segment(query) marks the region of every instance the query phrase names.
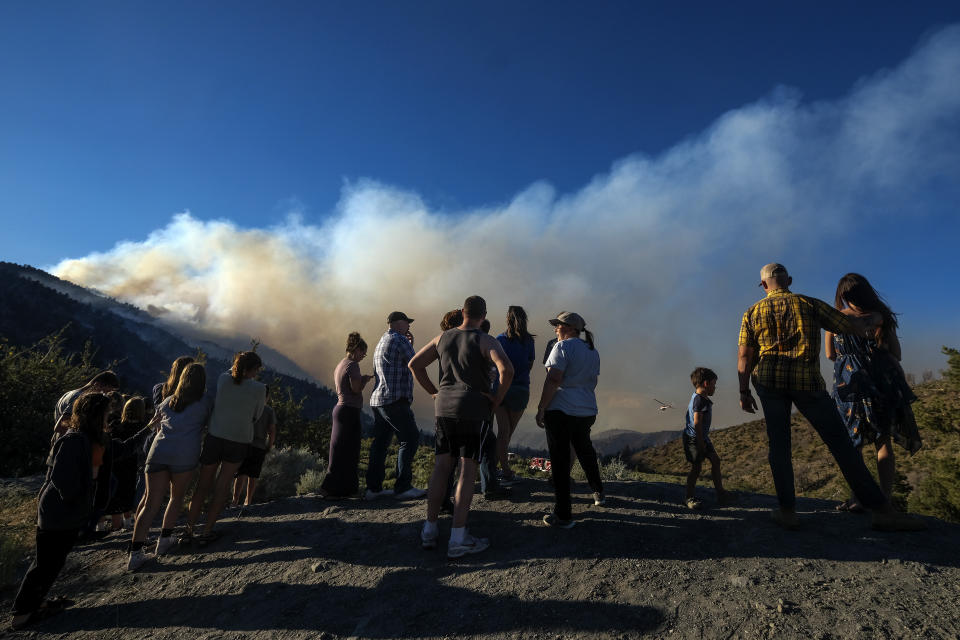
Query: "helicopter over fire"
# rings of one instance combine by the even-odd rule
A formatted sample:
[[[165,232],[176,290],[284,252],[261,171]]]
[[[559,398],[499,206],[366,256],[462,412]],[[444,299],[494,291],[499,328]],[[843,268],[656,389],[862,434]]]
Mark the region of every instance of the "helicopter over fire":
[[[672,404],[658,400],[658,399],[654,398],[654,401],[659,404],[658,410],[662,412],[672,408],[674,408]]]

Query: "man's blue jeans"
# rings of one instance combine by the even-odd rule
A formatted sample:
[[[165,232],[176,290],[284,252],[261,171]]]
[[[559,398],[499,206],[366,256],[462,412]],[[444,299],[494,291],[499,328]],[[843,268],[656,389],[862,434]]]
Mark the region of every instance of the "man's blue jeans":
[[[388,447],[395,433],[399,444],[394,492],[401,493],[412,487],[412,466],[418,445],[420,434],[409,401],[401,400],[388,405],[371,407],[374,414],[374,439],[370,449],[366,481],[367,489],[374,492],[381,491],[385,474],[385,462]]]
[[[861,453],[853,446],[833,400],[825,391],[798,391],[769,389],[754,383],[765,418],[769,445],[769,460],[780,508],[793,510],[795,506],[795,490],[792,460],[790,415],[792,403],[813,426],[834,457],[844,477],[861,504],[870,509],[876,509],[884,506],[887,500],[865,465]]]

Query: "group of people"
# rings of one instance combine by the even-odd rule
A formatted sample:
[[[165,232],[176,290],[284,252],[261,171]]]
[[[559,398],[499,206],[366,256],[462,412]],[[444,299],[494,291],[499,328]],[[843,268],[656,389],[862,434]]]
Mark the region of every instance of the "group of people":
[[[802,525],[795,512],[795,490],[792,462],[790,417],[793,406],[812,424],[834,458],[851,490],[851,497],[838,505],[838,511],[872,511],[872,527],[881,530],[920,530],[926,525],[920,520],[895,510],[891,501],[895,470],[894,441],[913,454],[923,446],[911,405],[916,400],[899,363],[901,356],[896,316],[864,276],[854,273],[845,274],[838,283],[833,307],[820,300],[789,291],[792,280],[783,264],[771,263],[762,267],[760,285],[767,295],[744,312],[739,337],[738,374],[741,409],[752,414],[759,408],[750,387],[752,381],[765,417],[770,465],[779,506],[770,512],[775,523],[793,531]],[[711,397],[716,389],[717,374],[700,366],[690,375],[695,391],[686,412],[681,444],[691,469],[687,479],[686,505],[695,510],[703,505],[694,492],[703,462],[709,459],[719,504],[735,502],[735,497],[723,488],[719,457],[709,437],[712,411]],[[823,328],[825,353],[834,363],[832,394],[827,394],[819,363],[819,334]],[[862,458],[861,448],[870,442],[876,445],[879,484],[873,479]]]
[[[489,500],[506,496],[514,479],[507,454],[510,439],[528,404],[535,347],[523,307],[509,306],[504,334],[490,336],[485,299],[472,295],[441,319],[441,332],[415,352],[411,318],[399,311],[391,312],[373,354],[373,375],[360,372],[369,347],[358,332],[348,335],[345,356],[333,373],[338,402],[334,409],[328,469],[319,494],[326,499],[357,496],[364,388],[374,382],[369,403],[375,420],[363,498],[428,499],[419,541],[425,550],[438,547],[440,512],[453,513],[446,555],[451,558],[484,551],[491,541],[470,534],[466,526],[479,467],[482,491]],[[153,389],[155,412],[147,425],[121,439],[109,429],[110,395],[120,384],[110,371],[99,375],[85,387],[66,393],[56,407],[54,437],[39,501],[36,555],[14,602],[14,626],[26,625],[60,606],[44,599],[80,531],[90,525],[106,451],[116,464],[143,452],[144,498],[138,503],[127,565],[132,570],[170,549],[185,495],[199,464],[199,475],[180,542],[207,545],[218,537],[214,525],[231,494],[238,503],[245,483],[248,504],[265,455],[276,437],[276,422],[267,402],[267,387],[255,379],[263,364],[255,352],[236,355],[232,368],[218,377],[214,394],[206,392],[206,368],[187,356],[174,361],[168,379]],[[848,273],[839,283],[834,306],[790,291],[791,277],[780,263],[763,266],[760,285],[767,295],[743,314],[739,338],[738,369],[741,408],[752,414],[759,408],[750,388],[751,381],[766,419],[770,464],[779,505],[770,515],[782,528],[797,529],[790,437],[790,413],[793,405],[810,421],[831,452],[851,488],[852,497],[841,505],[842,510],[871,509],[873,527],[883,530],[923,529],[923,522],[892,508],[893,442],[913,453],[922,446],[910,405],[915,400],[899,364],[896,317],[863,276]],[[570,474],[575,456],[580,462],[597,506],[605,504],[604,487],[589,434],[598,414],[596,396],[600,360],[593,336],[581,314],[565,311],[549,320],[555,335],[544,354],[546,377],[537,403],[536,424],[546,430],[556,505],[542,520],[547,526],[573,528]],[[681,443],[690,467],[685,502],[691,509],[702,506],[694,493],[704,460],[710,460],[719,504],[731,504],[736,498],[723,488],[720,459],[710,439],[712,400],[718,377],[712,370],[698,366],[690,376],[694,389],[685,417]],[[426,490],[413,486],[413,461],[420,435],[411,406],[415,382],[435,400],[435,465]],[[828,394],[819,370],[819,334],[824,328],[827,356],[836,362],[833,395]],[[384,488],[386,452],[394,436],[399,442],[393,489]],[[866,468],[859,448],[872,441],[878,449],[879,486]],[[146,551],[147,534],[166,498],[161,531],[152,553]],[[196,528],[207,496],[211,498],[204,526]],[[438,362],[436,383],[428,370]]]
[[[47,460],[47,473],[39,494],[35,556],[14,599],[12,627],[20,628],[59,611],[70,602],[65,599],[45,599],[74,544],[91,531],[110,504],[117,504],[117,512],[131,511],[132,538],[128,548],[127,568],[133,571],[178,543],[206,546],[220,535],[213,527],[231,495],[240,496],[244,483],[249,504],[266,453],[275,438],[276,426],[273,410],[267,405],[267,386],[254,379],[263,368],[261,358],[253,351],[237,353],[230,370],[218,376],[215,389],[208,390],[205,366],[187,355],[174,361],[167,380],[152,388],[153,414],[134,434],[124,421],[128,406],[147,406],[142,398],[129,399],[117,425],[111,425],[112,394],[121,386],[113,371],[102,372],[81,388],[67,392],[56,404],[53,441]],[[186,492],[196,476],[197,480],[183,532],[176,541],[173,536]],[[154,547],[147,549],[147,534],[166,500],[161,530]],[[203,527],[196,527],[208,497],[209,503]],[[138,478],[143,480],[143,495],[137,504],[136,498]],[[126,422],[135,422],[136,409],[130,409]]]

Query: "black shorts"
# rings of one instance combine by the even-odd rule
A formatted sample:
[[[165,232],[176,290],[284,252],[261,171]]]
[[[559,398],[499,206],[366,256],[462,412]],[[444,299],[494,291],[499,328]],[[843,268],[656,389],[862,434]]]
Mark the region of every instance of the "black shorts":
[[[236,475],[244,475],[254,479],[258,479],[260,475],[267,451],[251,445],[246,456],[238,470]]]
[[[200,460],[200,465],[210,465],[222,463],[227,463],[238,464],[243,462],[246,457],[250,445],[246,443],[240,443],[217,437],[207,433],[203,442]]]
[[[703,462],[707,458],[716,453],[712,443],[706,439],[704,450],[702,454],[698,452],[696,444],[696,438],[683,433],[682,438],[684,453],[687,461],[692,464]]]
[[[472,459],[479,462],[481,451],[481,433],[485,420],[463,419],[436,416],[436,427],[435,454],[451,454],[457,457]]]

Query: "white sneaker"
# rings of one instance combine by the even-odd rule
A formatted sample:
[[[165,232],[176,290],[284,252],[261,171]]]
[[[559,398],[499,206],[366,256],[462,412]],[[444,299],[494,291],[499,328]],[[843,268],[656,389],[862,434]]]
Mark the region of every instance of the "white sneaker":
[[[436,548],[438,543],[439,531],[435,530],[431,533],[427,533],[426,527],[421,529],[421,545],[424,550],[432,550]]]
[[[463,539],[460,543],[456,544],[451,541],[448,545],[448,558],[458,558],[468,554],[473,554],[481,552],[485,550],[489,547],[490,543],[489,539],[475,537],[466,532]]]
[[[160,536],[157,541],[155,553],[158,556],[165,554],[169,550],[176,545],[176,541],[172,535],[168,536]]]
[[[134,571],[138,569],[155,556],[146,552],[142,549],[129,552],[127,567],[127,571]]]
[[[132,531],[135,526],[135,518],[131,516],[128,518],[124,518],[123,523],[123,527],[125,530]]]
[[[427,491],[422,489],[412,487],[399,494],[395,494],[395,498],[402,500],[414,499],[418,499],[423,498],[427,495]]]
[[[384,489],[378,492],[374,492],[368,489],[367,489],[364,495],[364,500],[375,500],[381,497],[393,495],[394,491],[391,489]]]
[[[594,506],[602,506],[606,504],[605,494],[598,492],[594,492],[593,496],[594,498]]]

